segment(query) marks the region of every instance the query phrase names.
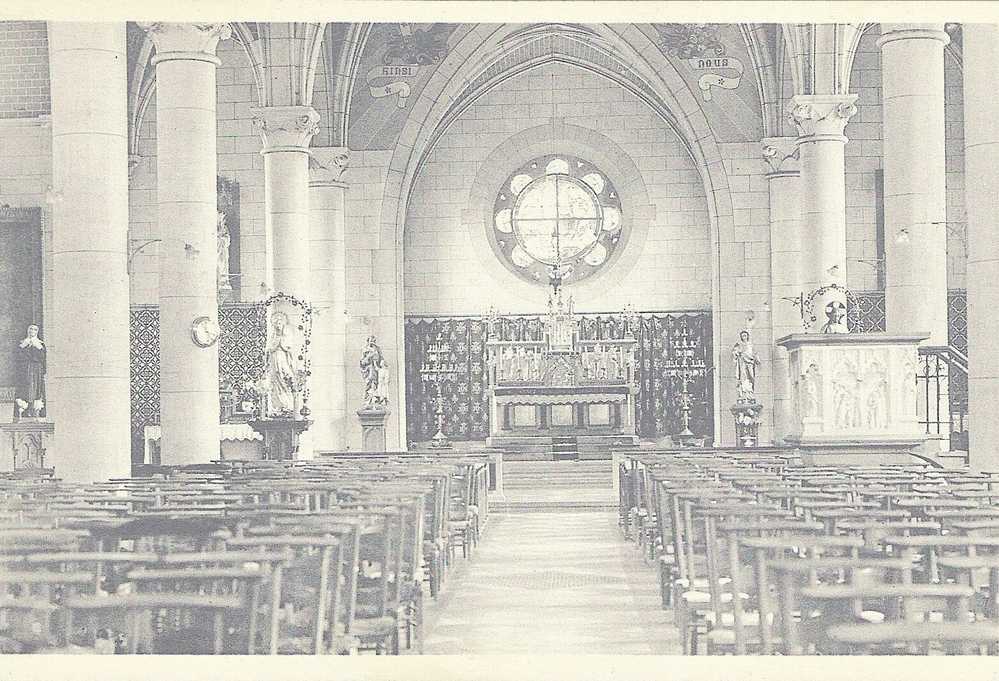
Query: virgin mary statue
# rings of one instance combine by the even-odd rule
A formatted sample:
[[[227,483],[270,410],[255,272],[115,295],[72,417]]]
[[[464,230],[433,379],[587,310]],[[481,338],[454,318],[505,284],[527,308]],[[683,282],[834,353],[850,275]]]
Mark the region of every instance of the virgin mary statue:
[[[294,415],[298,379],[294,357],[293,331],[285,312],[275,312],[272,317],[272,332],[268,341],[266,356],[266,371],[268,387],[268,399],[267,416],[289,416]]]

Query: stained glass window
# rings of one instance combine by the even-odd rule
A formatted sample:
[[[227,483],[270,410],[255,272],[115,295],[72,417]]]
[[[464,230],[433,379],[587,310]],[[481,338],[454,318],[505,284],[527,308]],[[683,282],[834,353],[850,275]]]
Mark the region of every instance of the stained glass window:
[[[511,173],[501,188],[494,207],[493,230],[494,242],[508,267],[520,276],[531,281],[547,284],[554,265],[560,263],[563,280],[569,283],[589,277],[609,261],[622,236],[623,224],[620,200],[610,180],[597,168],[585,160],[570,155],[560,154],[537,158]]]

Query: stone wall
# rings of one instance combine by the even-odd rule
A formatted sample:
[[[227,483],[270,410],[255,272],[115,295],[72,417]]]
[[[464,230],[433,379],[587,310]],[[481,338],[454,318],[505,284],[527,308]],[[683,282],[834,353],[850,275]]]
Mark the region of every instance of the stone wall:
[[[710,305],[710,244],[708,211],[700,175],[678,136],[637,97],[601,76],[569,64],[537,67],[502,82],[463,111],[437,142],[421,169],[412,191],[405,229],[405,314],[436,315],[481,314],[494,302],[507,312],[541,312],[547,296],[544,286],[525,282],[500,264],[489,243],[485,218],[500,186],[483,188],[487,206],[471,205],[470,196],[480,197],[474,185],[484,163],[497,163],[496,174],[507,176],[534,153],[570,152],[597,165],[621,193],[626,235],[619,254],[577,289],[571,288],[579,311],[613,311],[628,303],[647,310],[707,309]],[[644,191],[629,194],[629,170]],[[563,131],[552,133],[550,123],[553,110]],[[627,200],[641,196],[646,205]],[[635,225],[649,215],[648,225]],[[491,154],[500,147],[499,159]]]
[[[0,119],[33,118],[51,111],[48,68],[49,57],[46,25],[44,21],[9,21],[0,23],[0,101]]]

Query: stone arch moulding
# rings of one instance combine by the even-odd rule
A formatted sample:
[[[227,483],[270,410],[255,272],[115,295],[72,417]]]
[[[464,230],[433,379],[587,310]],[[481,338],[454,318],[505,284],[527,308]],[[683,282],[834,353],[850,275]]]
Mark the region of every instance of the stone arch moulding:
[[[665,121],[677,123],[674,128],[688,149],[701,177],[708,206],[712,256],[712,307],[714,366],[723,368],[721,333],[723,320],[729,326],[742,324],[744,312],[739,310],[734,294],[730,300],[721,296],[720,273],[720,234],[732,235],[734,231],[733,204],[721,154],[699,100],[652,39],[632,24],[602,24],[594,27],[625,63],[632,64],[663,102],[667,110],[652,110]],[[394,317],[396,335],[400,340],[396,348],[397,367],[405,362],[402,339],[404,322],[403,283],[404,272],[402,252],[409,195],[419,167],[432,146],[436,131],[445,119],[449,107],[488,64],[479,57],[485,43],[491,46],[498,42],[497,35],[511,26],[480,24],[459,41],[428,82],[417,103],[411,110],[401,138],[392,155],[383,194],[378,248],[394,250],[396,269],[396,300],[382,302]],[[719,440],[730,441],[734,439],[733,425],[722,421],[721,395],[734,391],[734,377],[727,377],[725,387],[732,388],[723,393],[719,375],[721,370],[713,373],[715,400],[715,432]],[[403,400],[405,393],[404,377],[396,382],[397,399]]]
[[[601,291],[621,284],[637,262],[654,216],[654,207],[650,202],[647,189],[640,172],[632,159],[611,140],[598,132],[574,125],[540,125],[513,135],[496,147],[481,164],[472,184],[465,209],[462,213],[462,225],[473,243],[488,240],[488,232],[491,228],[494,200],[507,176],[518,167],[534,158],[550,153],[563,153],[584,158],[602,170],[609,178],[621,197],[624,240],[603,269],[584,282],[566,285],[566,289],[581,302],[597,297]],[[545,296],[541,286],[521,280],[509,272],[491,248],[474,249],[480,265],[497,283],[520,298],[542,300]]]

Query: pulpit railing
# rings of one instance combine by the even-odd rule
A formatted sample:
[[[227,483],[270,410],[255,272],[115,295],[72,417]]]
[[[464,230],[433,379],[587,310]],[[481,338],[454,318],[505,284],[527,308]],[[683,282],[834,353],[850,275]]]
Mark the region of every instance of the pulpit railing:
[[[919,362],[916,376],[919,421],[928,436],[949,436],[951,450],[967,451],[968,445],[968,357],[954,346],[924,346],[919,348]]]

